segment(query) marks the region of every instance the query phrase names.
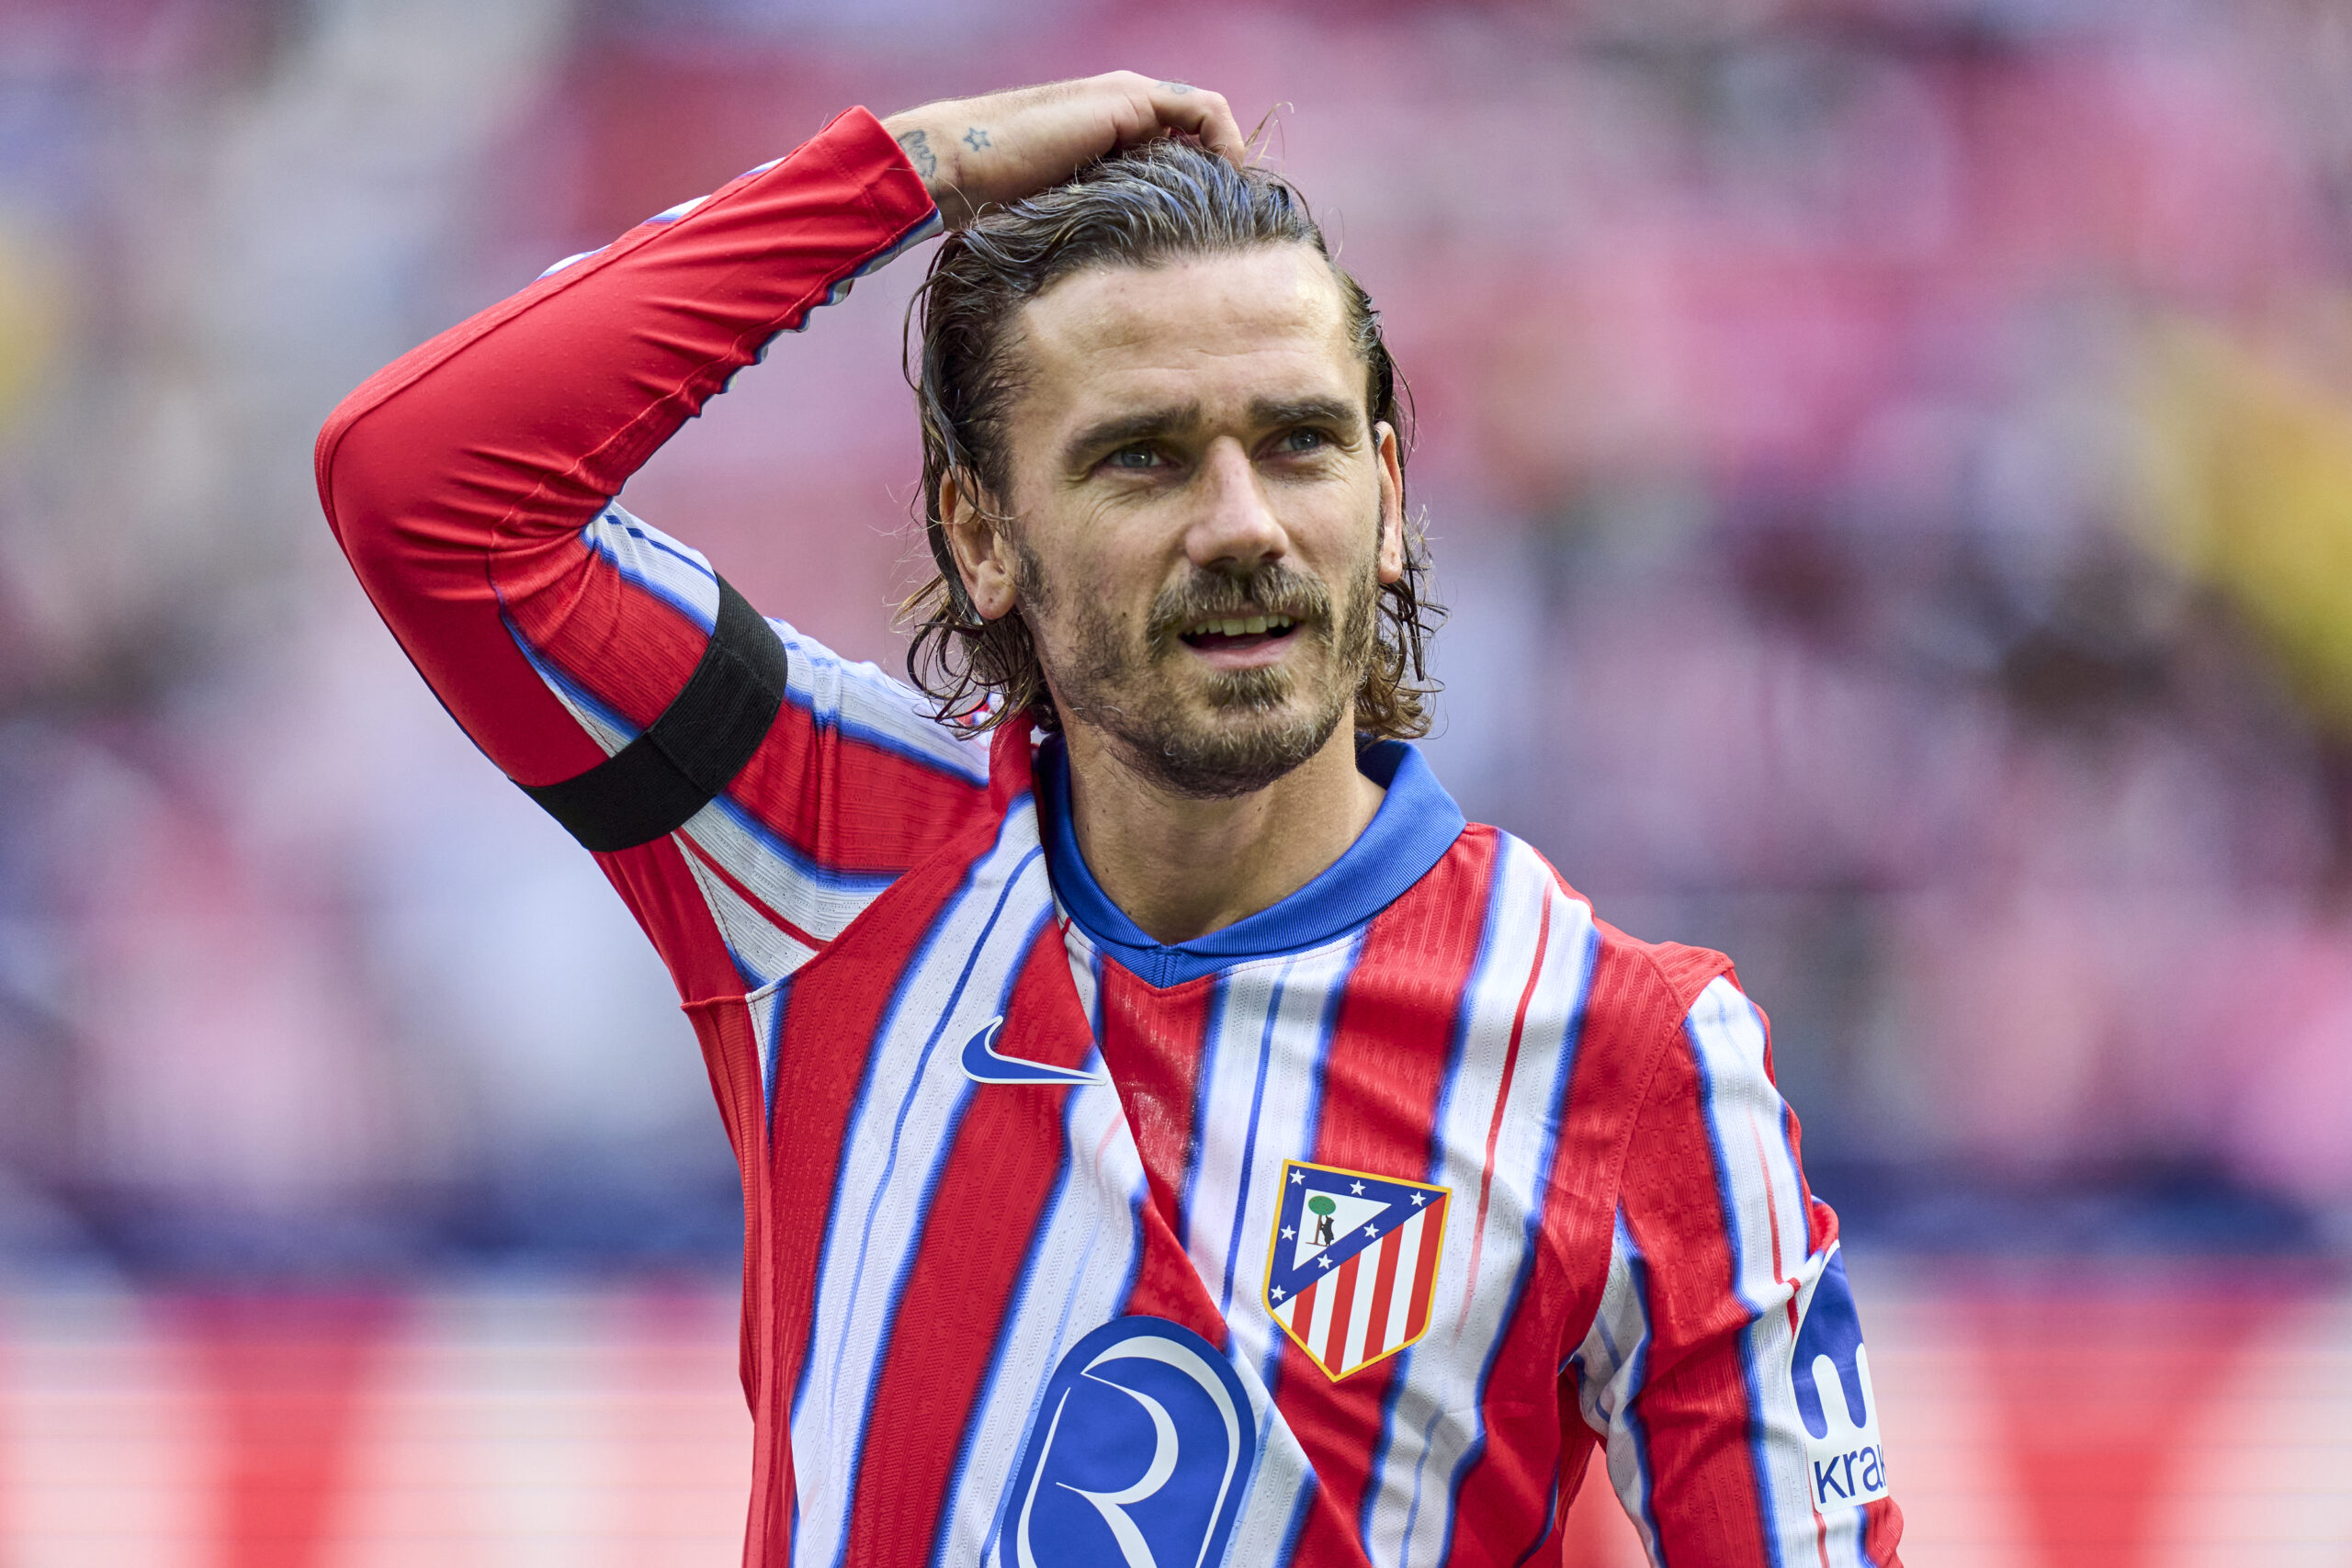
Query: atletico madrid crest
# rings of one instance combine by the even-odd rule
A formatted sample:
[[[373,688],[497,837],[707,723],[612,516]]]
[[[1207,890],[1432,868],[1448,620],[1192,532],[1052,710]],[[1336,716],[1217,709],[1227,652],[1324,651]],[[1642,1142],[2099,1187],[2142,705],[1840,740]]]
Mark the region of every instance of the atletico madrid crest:
[[[1292,1340],[1336,1382],[1411,1345],[1428,1330],[1450,1190],[1428,1184],[1289,1159],[1282,1168],[1282,1197],[1272,1237],[1264,1295],[1266,1306]]]

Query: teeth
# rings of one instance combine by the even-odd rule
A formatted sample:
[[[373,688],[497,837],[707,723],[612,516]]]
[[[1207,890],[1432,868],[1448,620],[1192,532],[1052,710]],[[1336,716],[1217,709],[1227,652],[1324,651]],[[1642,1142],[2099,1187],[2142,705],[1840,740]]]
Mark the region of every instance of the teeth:
[[[1287,630],[1293,624],[1289,618],[1275,616],[1254,616],[1207,622],[1197,627],[1200,633],[1230,637],[1262,634],[1272,630]]]

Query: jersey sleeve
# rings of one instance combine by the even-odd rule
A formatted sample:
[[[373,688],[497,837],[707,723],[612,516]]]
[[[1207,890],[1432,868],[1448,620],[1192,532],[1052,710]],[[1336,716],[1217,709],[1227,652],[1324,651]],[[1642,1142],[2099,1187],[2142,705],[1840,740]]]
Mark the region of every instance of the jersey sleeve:
[[[872,898],[986,805],[985,756],[928,718],[919,694],[868,665],[854,665],[742,604],[700,553],[632,517],[614,502],[627,478],[733,376],[871,269],[937,229],[934,204],[878,120],[854,108],[793,153],[644,222],[607,247],[560,263],[530,287],[404,355],[360,387],[328,420],[316,448],[319,488],[329,522],[374,604],[453,716],[498,767],[544,803],[633,790],[650,761],[684,802],[647,829],[592,836],[564,814],[648,929],[689,999],[751,990],[781,979],[827,944]],[[722,768],[699,773],[676,738],[688,707],[741,739]],[[737,666],[766,671],[748,686],[726,679]]]
[[[1766,1020],[1728,976],[1707,985],[1664,1053],[1628,1153],[1602,1305],[1569,1364],[1584,1421],[1605,1443],[1610,1479],[1656,1563],[1896,1568],[1901,1517],[1891,1497],[1866,1353],[1829,1207],[1811,1198],[1800,1167],[1798,1123],[1772,1082]]]

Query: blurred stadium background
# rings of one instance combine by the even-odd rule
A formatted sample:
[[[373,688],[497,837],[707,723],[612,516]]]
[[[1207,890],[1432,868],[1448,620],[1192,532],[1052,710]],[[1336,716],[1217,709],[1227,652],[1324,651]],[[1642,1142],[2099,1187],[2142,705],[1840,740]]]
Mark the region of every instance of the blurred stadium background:
[[[1450,604],[1438,766],[1469,810],[1529,836],[1621,926],[1725,948],[1769,1010],[1816,1187],[1846,1218],[1914,1565],[2352,1565],[2352,10],[2340,0],[1367,0],[1167,6],[1098,0],[5,0],[0,18],[0,1565],[32,1568],[730,1562],[750,1460],[733,1376],[734,1177],[692,1042],[657,964],[585,858],[466,747],[372,617],[316,514],[309,442],[328,408],[376,366],[570,254],[797,143],[833,113],[1133,63],[1222,88],[1312,197],[1384,308],[1421,412],[1414,476]],[[662,454],[628,504],[703,545],[753,597],[847,651],[894,665],[916,446],[896,354],[916,261],[868,282]],[[1585,1561],[1624,1562],[1624,1532],[1589,1495],[1576,1529]]]

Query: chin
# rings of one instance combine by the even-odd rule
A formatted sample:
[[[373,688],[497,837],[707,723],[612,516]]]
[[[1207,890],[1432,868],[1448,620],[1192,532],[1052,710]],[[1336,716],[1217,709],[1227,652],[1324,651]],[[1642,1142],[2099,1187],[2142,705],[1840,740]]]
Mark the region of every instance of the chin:
[[[1346,702],[1329,703],[1314,711],[1302,711],[1295,701],[1215,704],[1204,712],[1193,704],[1171,705],[1143,723],[1122,727],[1116,733],[1132,763],[1171,792],[1199,799],[1232,799],[1265,788],[1317,755],[1329,740],[1348,708]]]

